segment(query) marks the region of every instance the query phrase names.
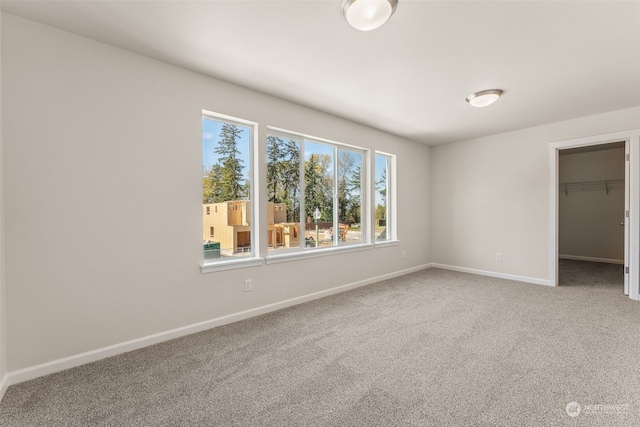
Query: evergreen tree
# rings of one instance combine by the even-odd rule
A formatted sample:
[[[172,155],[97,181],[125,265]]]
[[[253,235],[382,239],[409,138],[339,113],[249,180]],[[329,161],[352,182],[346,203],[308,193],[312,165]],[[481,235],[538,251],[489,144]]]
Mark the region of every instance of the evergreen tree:
[[[339,221],[344,222],[350,220],[347,217],[351,201],[351,189],[349,183],[355,163],[355,159],[351,153],[343,150],[338,150],[338,189],[337,187],[338,194],[338,215]]]
[[[220,201],[220,191],[221,187],[218,184],[221,178],[221,169],[220,165],[216,164],[216,165],[211,166],[209,170],[203,170],[203,204],[216,203],[214,202]]]
[[[213,165],[211,169],[210,175],[212,182],[211,203],[215,203],[234,200],[240,200],[248,198],[249,192],[249,183],[244,181],[243,169],[243,160],[239,158],[240,152],[237,146],[242,130],[238,126],[228,123],[224,123],[221,129],[218,144],[214,151],[219,156],[217,164]]]
[[[267,136],[267,185],[268,195],[267,200],[271,202],[278,203],[282,202],[282,192],[280,187],[282,186],[284,152],[282,148],[283,140],[280,138],[272,136]]]
[[[283,202],[287,202],[287,215],[288,221],[295,222],[300,221],[300,151],[299,144],[293,140],[289,140],[285,145],[284,151],[285,155],[282,171],[283,192],[284,194]]]
[[[349,195],[348,212],[348,217],[350,221],[359,224],[361,219],[361,193],[362,189],[361,176],[361,166],[359,163],[354,169],[348,180],[347,187]]]
[[[318,155],[319,175],[321,176],[320,185],[321,200],[323,201],[324,211],[323,220],[328,221],[333,221],[334,197],[334,183],[333,160],[333,156],[328,154]]]
[[[300,203],[299,197],[300,177],[300,150],[297,142],[293,140],[284,141],[280,138],[272,136],[267,136],[267,178],[268,200],[275,203],[285,203],[287,208],[287,221],[292,222],[298,222],[300,217],[299,213]]]
[[[333,214],[332,197],[333,199],[332,188],[332,178],[327,172],[331,163],[331,156],[327,155],[322,155],[313,153],[305,163],[305,216],[312,218],[316,208],[320,210],[322,216],[321,219],[325,221],[332,220]]]

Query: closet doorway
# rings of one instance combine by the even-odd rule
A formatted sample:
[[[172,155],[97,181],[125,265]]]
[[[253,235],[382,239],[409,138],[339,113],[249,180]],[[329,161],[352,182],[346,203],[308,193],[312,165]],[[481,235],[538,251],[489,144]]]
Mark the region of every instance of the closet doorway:
[[[558,215],[558,286],[570,286],[574,285],[618,289],[628,295],[628,285],[625,289],[625,218],[626,176],[627,172],[625,167],[626,147],[625,141],[559,150],[558,174],[559,180]]]
[[[607,146],[603,151],[622,142],[625,148],[624,166],[625,170],[624,183],[624,190],[614,190],[611,186],[620,184],[606,182],[603,191],[612,193],[616,191],[623,191],[625,202],[623,216],[615,220],[611,225],[615,229],[615,224],[624,230],[623,259],[624,285],[623,292],[631,299],[640,301],[640,207],[640,149],[640,128],[625,131],[549,143],[550,177],[550,185],[549,192],[550,196],[549,241],[549,285],[556,287],[559,283],[559,265],[560,255],[576,255],[567,253],[560,253],[559,248],[560,239],[559,232],[559,204],[561,195],[564,190],[565,197],[572,197],[571,186],[561,186],[569,183],[560,181],[560,155],[563,150],[580,149],[585,153],[598,151],[601,145]],[[577,255],[595,258],[608,259],[618,259],[619,255],[591,255]],[[564,251],[569,251],[566,246],[562,246]],[[579,154],[579,150],[572,153]]]

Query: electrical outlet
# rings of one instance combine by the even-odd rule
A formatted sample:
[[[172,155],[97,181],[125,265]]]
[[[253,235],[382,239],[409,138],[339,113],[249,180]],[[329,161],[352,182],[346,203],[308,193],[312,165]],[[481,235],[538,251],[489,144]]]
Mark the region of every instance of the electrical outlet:
[[[496,261],[501,262],[502,262],[502,255],[501,253],[497,253],[496,256]]]
[[[250,279],[245,279],[244,286],[244,291],[247,292],[252,291],[252,280]]]
[[[402,255],[401,253],[402,259],[404,259],[406,258],[406,251],[402,251]]]

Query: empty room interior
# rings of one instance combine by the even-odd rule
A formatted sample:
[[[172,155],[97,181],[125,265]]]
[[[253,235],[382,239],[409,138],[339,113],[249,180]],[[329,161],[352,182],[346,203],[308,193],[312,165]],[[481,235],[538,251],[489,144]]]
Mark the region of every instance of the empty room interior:
[[[640,1],[445,1],[375,0],[271,1],[0,1],[0,426],[134,425],[273,426],[640,425],[640,109]]]

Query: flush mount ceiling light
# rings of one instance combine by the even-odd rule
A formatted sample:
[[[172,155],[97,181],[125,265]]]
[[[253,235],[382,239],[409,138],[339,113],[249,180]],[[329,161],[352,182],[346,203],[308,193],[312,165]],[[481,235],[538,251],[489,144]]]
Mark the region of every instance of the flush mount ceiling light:
[[[499,98],[503,91],[498,89],[491,89],[478,92],[468,96],[466,100],[469,104],[475,107],[485,107],[492,104]]]
[[[373,30],[383,25],[394,13],[398,4],[398,0],[342,0],[341,9],[343,15],[349,24],[356,29],[363,31],[368,31]]]

